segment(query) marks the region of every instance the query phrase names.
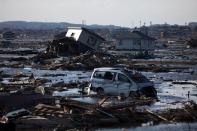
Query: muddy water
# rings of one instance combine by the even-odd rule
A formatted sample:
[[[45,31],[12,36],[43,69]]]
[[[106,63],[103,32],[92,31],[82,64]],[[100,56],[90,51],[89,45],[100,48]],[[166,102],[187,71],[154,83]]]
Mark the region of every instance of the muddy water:
[[[160,101],[156,103],[153,107],[154,108],[156,109],[161,108],[165,108],[166,104],[168,106],[166,108],[171,106],[171,107],[175,107],[176,103],[178,107],[181,105],[180,102],[191,100],[197,102],[197,85],[193,84],[172,84],[172,81],[186,81],[184,80],[190,81],[193,83],[197,83],[197,75],[193,75],[190,73],[180,73],[176,72],[160,73],[146,72],[142,72],[142,75],[143,74],[153,81],[157,90],[159,99]],[[85,81],[89,81],[91,75],[91,71],[72,71],[52,70],[43,70],[28,68],[0,68],[0,71],[3,71],[7,74],[16,74],[19,72],[29,75],[32,73],[34,74],[35,78],[45,78],[51,80],[51,84],[59,82],[70,83],[68,82]],[[79,89],[69,89],[62,92],[54,92],[55,97],[56,96],[62,96],[75,94],[79,94]],[[4,79],[5,83],[9,81],[9,77],[8,79]],[[189,98],[188,95],[188,91],[189,93]]]
[[[146,72],[142,72],[142,73],[155,83],[155,87],[158,93],[159,102],[154,103],[153,105],[149,107],[152,110],[163,110],[171,108],[175,109],[178,108],[182,108],[183,106],[183,102],[190,100],[197,102],[197,75],[195,74],[179,72],[174,72],[160,73]],[[173,81],[184,81],[192,83],[195,83],[193,84],[173,84],[172,80]],[[188,94],[189,91],[189,96]]]
[[[51,80],[51,82],[52,84],[60,82],[68,83],[70,82],[83,81],[87,81],[91,78],[90,77],[91,72],[77,71],[70,71],[54,70],[42,70],[30,68],[26,67],[27,68],[0,68],[0,71],[4,71],[7,74],[12,74],[10,75],[16,74],[20,72],[22,72],[24,74],[31,75],[33,73],[35,78],[45,78]]]
[[[69,96],[73,96],[71,95],[75,96],[73,95],[79,95],[80,93],[79,94],[80,89],[76,88],[72,89],[67,89],[64,91],[58,92],[60,91],[55,91],[53,92],[53,96],[63,96],[61,97]]]
[[[190,100],[197,102],[197,85],[195,84],[173,84],[172,81],[185,81],[193,83],[197,83],[197,76],[196,74],[192,75],[191,73],[181,73],[175,72],[161,73],[145,72],[141,72],[155,83],[155,87],[158,93],[158,95],[159,101],[148,107],[145,107],[153,111],[160,111],[168,109],[172,109],[181,108],[183,107],[183,102]],[[45,70],[41,70],[29,68],[16,68],[18,69],[12,68],[0,68],[0,71],[4,71],[7,74],[15,74],[19,72],[30,75],[32,73],[34,74],[35,78],[45,78],[51,80],[52,83],[62,82],[62,81],[66,83],[80,81],[89,81],[91,75],[91,71],[77,71]],[[97,129],[95,130],[107,131],[105,130],[117,131],[121,130],[136,131],[162,131],[170,130],[174,131],[178,129],[178,130],[183,131],[193,131],[197,130],[197,123],[190,123],[166,124],[162,124],[154,126],[149,124],[144,123],[141,127],[133,128],[119,128]],[[56,91],[52,94],[55,96],[62,96],[79,95],[79,89],[75,88],[73,89],[65,89],[65,91],[60,92]],[[98,102],[98,99],[87,97],[83,98],[73,98],[76,100],[92,103]],[[6,82],[9,83],[9,78],[7,78],[3,80]],[[188,97],[188,92],[190,92],[189,96]]]
[[[197,85],[193,84],[173,84],[172,81],[189,81],[192,83],[197,83],[197,75],[189,73],[181,73],[175,72],[161,73],[145,72],[141,72],[155,83],[155,87],[158,93],[159,102],[157,102],[150,107],[153,110],[159,110],[171,108],[180,108],[182,107],[182,103],[183,101],[192,100],[196,102],[197,102]],[[91,71],[73,71],[51,70],[43,70],[28,68],[0,68],[0,72],[1,70],[3,71],[7,74],[16,74],[19,72],[30,75],[32,73],[34,74],[35,78],[45,78],[51,80],[51,81],[52,82],[47,84],[51,84],[59,82],[69,83],[70,82],[85,81],[89,81],[91,75]],[[75,95],[79,94],[79,89],[75,88],[73,89],[69,89],[62,92],[55,91],[53,95],[56,96],[60,96]],[[4,82],[9,82],[9,77],[8,79],[4,79]],[[188,93],[189,91],[189,95],[188,97]]]

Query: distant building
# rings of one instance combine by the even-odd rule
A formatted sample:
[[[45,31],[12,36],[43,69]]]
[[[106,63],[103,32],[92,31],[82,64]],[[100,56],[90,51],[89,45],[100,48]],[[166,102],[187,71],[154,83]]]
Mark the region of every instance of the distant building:
[[[66,34],[66,37],[72,38],[78,42],[79,42],[87,46],[92,49],[97,50],[99,49],[99,45],[106,40],[100,36],[92,31],[88,29],[81,27],[68,27],[68,30]]]
[[[117,50],[136,51],[153,51],[155,48],[155,39],[148,36],[138,31],[135,31],[131,32],[123,32],[119,34],[116,35],[115,38],[117,40],[116,49]]]
[[[167,38],[175,38],[173,39],[182,38],[186,38],[190,37],[191,33],[191,30],[189,26],[175,25],[169,25],[165,24],[163,25],[153,25],[148,27],[148,35],[155,38],[159,39],[162,38],[160,39]]]
[[[16,34],[10,31],[5,31],[7,32],[2,33],[2,38],[7,40],[11,40],[16,39]]]
[[[146,35],[148,35],[149,30],[148,27],[144,26],[141,27],[137,29],[135,29],[135,30],[140,32]]]
[[[192,30],[197,27],[197,22],[190,22],[188,25]]]

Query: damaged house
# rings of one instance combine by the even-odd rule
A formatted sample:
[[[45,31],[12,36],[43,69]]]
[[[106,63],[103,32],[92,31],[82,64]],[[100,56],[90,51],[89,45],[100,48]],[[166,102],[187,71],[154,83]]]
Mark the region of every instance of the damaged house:
[[[100,50],[99,47],[100,44],[106,40],[94,32],[86,28],[80,27],[68,27],[68,30],[64,37],[60,39],[56,39],[51,42],[53,43],[50,43],[47,49],[47,52],[51,52],[56,53],[59,55],[77,55],[81,53],[83,53],[87,51],[91,51],[93,50],[98,51]]]
[[[148,36],[138,31],[134,31],[132,32],[126,31],[128,32],[122,32],[116,35],[115,38],[117,40],[116,47],[115,45],[116,50],[126,51],[141,52],[147,52],[154,51],[155,47],[155,39]]]

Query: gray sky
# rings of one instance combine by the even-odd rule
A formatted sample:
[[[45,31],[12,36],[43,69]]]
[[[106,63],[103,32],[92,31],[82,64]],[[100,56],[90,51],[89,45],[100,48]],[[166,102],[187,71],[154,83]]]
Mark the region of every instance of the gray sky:
[[[0,0],[0,21],[14,21],[18,20],[31,21],[58,22],[63,22],[80,23],[85,19],[87,24],[111,24],[131,27],[135,26],[139,26],[140,20],[142,21],[142,25],[145,21],[148,26],[151,20],[153,24],[163,23],[166,22],[170,24],[184,24],[185,22],[196,21],[197,23],[197,0]]]

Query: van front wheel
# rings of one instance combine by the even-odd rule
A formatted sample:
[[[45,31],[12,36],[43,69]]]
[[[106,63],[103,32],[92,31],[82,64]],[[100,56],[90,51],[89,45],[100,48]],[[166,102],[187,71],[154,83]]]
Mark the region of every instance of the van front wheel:
[[[104,95],[104,89],[102,88],[97,88],[96,92],[97,92],[98,95]]]
[[[140,91],[140,92],[147,97],[157,98],[157,92],[154,87],[147,87],[143,89]]]

